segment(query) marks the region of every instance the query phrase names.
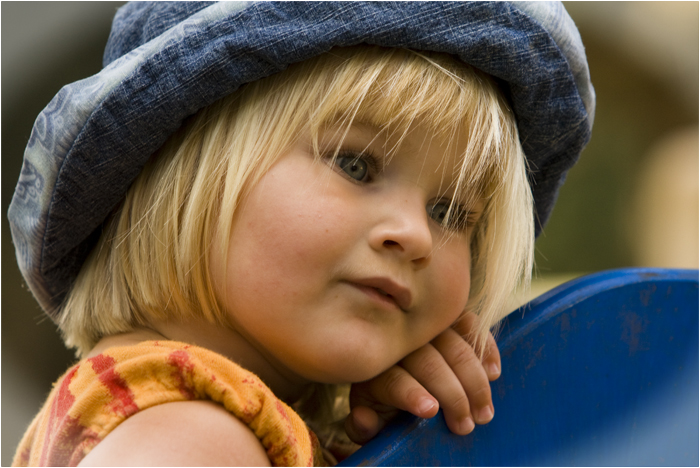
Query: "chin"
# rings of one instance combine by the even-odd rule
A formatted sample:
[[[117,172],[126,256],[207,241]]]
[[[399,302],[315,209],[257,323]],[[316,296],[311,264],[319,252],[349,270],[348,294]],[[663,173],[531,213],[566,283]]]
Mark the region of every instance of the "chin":
[[[308,369],[307,378],[318,383],[339,384],[348,384],[365,381],[377,376],[395,364],[401,358],[396,358],[395,360],[387,359],[386,354],[379,354],[364,352],[358,352],[354,353],[339,353],[339,355],[334,355],[328,352],[321,361],[317,360],[312,368]]]
[[[308,376],[309,380],[318,383],[326,384],[343,385],[351,384],[369,380],[377,376],[390,367],[389,365],[385,368],[380,370],[373,370],[363,369],[359,370],[355,369],[344,369],[338,368],[336,372],[316,372]]]

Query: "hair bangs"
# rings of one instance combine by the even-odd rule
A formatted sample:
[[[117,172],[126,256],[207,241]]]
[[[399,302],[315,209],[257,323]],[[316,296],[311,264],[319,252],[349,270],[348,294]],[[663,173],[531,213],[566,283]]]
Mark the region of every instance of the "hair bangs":
[[[323,89],[315,89],[311,96],[321,96],[315,106],[309,103],[309,124],[316,153],[319,158],[318,133],[330,125],[338,127],[337,141],[342,142],[353,123],[360,122],[377,128],[398,143],[388,150],[390,161],[392,151],[399,146],[413,124],[420,122],[437,135],[446,136],[451,143],[450,151],[459,147],[466,147],[459,166],[451,174],[445,173],[445,179],[452,181],[442,192],[454,194],[452,198],[471,208],[482,200],[488,200],[503,183],[505,151],[513,137],[513,125],[508,125],[513,118],[494,81],[486,74],[445,54],[416,52],[404,49],[389,49],[365,46],[336,49],[316,59],[311,75],[317,77],[315,83],[322,83]],[[444,171],[452,170],[442,165]]]

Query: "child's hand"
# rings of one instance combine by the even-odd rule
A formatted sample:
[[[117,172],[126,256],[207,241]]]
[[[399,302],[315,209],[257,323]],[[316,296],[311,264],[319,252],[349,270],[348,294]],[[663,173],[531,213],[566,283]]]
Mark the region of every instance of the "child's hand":
[[[500,374],[500,355],[494,338],[490,335],[483,360],[479,360],[473,345],[464,339],[478,318],[473,314],[467,314],[451,328],[443,332],[428,344],[420,348],[380,375],[368,381],[352,385],[350,396],[351,412],[345,422],[346,431],[351,440],[359,444],[365,443],[373,437],[401,410],[407,411],[419,417],[428,418],[435,416],[440,406],[443,410],[447,425],[453,433],[463,435],[470,433],[474,428],[474,423],[485,424],[491,420],[494,413],[489,382],[498,378]]]

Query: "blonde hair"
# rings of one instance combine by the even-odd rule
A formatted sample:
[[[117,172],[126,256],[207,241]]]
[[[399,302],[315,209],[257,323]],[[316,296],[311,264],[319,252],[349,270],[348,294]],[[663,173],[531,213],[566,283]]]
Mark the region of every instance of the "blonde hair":
[[[126,195],[125,200],[106,223],[100,239],[83,266],[64,305],[59,325],[67,345],[85,355],[101,337],[127,331],[155,320],[183,318],[194,315],[225,326],[227,322],[214,292],[209,252],[226,252],[234,211],[246,194],[304,130],[309,128],[318,154],[318,132],[330,123],[346,128],[354,121],[362,121],[386,130],[399,128],[406,132],[411,124],[419,120],[434,131],[449,136],[467,133],[468,145],[454,191],[471,195],[470,203],[483,198],[486,207],[471,239],[472,257],[471,293],[467,309],[482,316],[475,334],[481,344],[501,316],[517,284],[529,282],[534,239],[533,209],[525,162],[514,117],[494,81],[485,74],[446,55],[366,46],[338,49],[289,67],[286,71],[246,85],[229,96],[198,112],[151,158]]]

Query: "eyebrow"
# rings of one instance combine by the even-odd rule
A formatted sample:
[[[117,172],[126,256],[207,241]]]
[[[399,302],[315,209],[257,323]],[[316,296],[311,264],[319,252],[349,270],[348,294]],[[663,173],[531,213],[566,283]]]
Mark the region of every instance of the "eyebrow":
[[[319,129],[319,143],[326,143],[321,146],[327,146],[331,144],[339,146],[346,143],[348,139],[360,139],[368,142],[364,148],[375,148],[379,145],[383,150],[385,141],[379,141],[379,137],[384,131],[375,125],[356,120],[348,126],[338,122],[325,124]],[[330,142],[323,141],[330,138]]]
[[[322,127],[322,129],[327,129],[331,128],[344,129],[348,128],[348,133],[355,131],[359,131],[365,136],[374,138],[383,132],[382,128],[376,125],[357,119],[348,126],[339,120],[330,122]]]

